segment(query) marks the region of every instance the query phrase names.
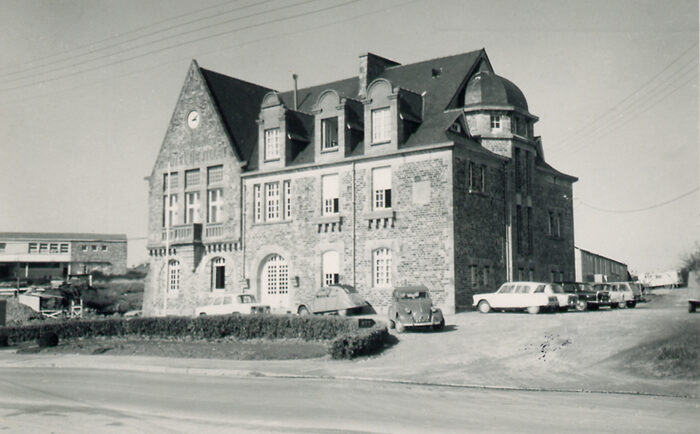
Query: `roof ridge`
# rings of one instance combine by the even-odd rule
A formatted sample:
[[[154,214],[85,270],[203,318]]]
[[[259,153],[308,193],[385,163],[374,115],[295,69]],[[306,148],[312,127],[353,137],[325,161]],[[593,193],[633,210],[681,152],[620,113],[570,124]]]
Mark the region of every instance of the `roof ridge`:
[[[255,83],[235,77],[216,71],[200,67],[199,66],[200,71],[212,73],[243,83],[247,85],[251,85],[259,88],[266,89],[269,91],[279,92],[272,88]]]
[[[448,55],[433,58],[410,63],[396,65],[385,68],[385,70],[393,69],[397,69],[403,67],[411,66],[423,63],[432,62],[449,58],[464,56],[480,52],[485,50],[485,48],[481,48],[481,49],[465,52]]]

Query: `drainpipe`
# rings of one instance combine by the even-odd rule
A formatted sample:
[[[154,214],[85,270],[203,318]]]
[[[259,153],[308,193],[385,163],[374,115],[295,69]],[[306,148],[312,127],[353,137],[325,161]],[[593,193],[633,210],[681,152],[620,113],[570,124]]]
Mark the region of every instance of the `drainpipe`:
[[[504,195],[505,243],[506,280],[507,281],[513,281],[513,267],[512,244],[512,230],[511,217],[510,194],[508,186],[508,161],[505,161],[503,165]]]
[[[356,176],[356,163],[354,160],[352,163],[352,204],[353,216],[352,239],[352,286],[356,288],[356,217],[357,213],[356,194],[356,184],[355,180]]]

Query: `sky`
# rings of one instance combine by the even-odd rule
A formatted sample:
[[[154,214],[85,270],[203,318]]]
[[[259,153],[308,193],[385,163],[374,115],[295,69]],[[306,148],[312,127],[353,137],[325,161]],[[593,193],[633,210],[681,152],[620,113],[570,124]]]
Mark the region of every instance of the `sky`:
[[[292,73],[298,73],[300,88],[357,75],[359,54],[372,52],[404,64],[485,48],[496,73],[514,82],[525,94],[531,112],[540,118],[534,133],[542,137],[546,161],[559,170],[580,178],[574,185],[575,245],[621,261],[637,272],[672,270],[700,241],[698,45],[698,1],[588,0],[554,1],[279,0],[199,1],[179,0],[0,0],[0,50],[0,231],[126,233],[129,239],[129,265],[146,261],[147,182],[192,58],[202,67],[282,91],[292,88]]]

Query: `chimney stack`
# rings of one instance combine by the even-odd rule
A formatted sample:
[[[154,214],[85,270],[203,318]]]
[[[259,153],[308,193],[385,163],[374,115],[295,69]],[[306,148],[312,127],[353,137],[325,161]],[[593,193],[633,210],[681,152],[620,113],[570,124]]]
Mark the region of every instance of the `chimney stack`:
[[[359,72],[358,95],[362,98],[366,98],[367,87],[373,80],[387,68],[400,65],[400,63],[381,57],[371,53],[367,53],[359,55]]]
[[[292,75],[294,82],[293,102],[294,110],[297,111],[298,109],[297,83],[298,75],[294,72]]]

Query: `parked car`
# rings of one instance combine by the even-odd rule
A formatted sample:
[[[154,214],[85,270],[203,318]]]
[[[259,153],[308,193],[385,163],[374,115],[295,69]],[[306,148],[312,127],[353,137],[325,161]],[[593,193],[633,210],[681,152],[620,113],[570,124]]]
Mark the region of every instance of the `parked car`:
[[[593,286],[598,290],[604,290],[609,292],[610,296],[610,304],[611,308],[621,308],[628,307],[633,308],[636,306],[636,302],[633,291],[625,283],[627,282],[607,282],[605,283],[598,283]]]
[[[243,314],[266,313],[270,313],[270,306],[257,303],[255,296],[252,294],[225,294],[215,298],[213,303],[209,305],[201,306],[195,309],[195,315],[212,315],[235,314]]]
[[[352,313],[360,313],[369,303],[359,294],[355,288],[349,285],[339,284],[335,284],[330,286],[320,288],[308,303],[300,304],[297,309],[298,315],[319,314],[338,314],[342,316]]]
[[[577,295],[578,299],[575,307],[577,311],[596,310],[603,306],[610,306],[610,295],[608,291],[600,290],[595,290],[593,283],[577,282],[564,282],[560,284],[564,290],[564,292]]]
[[[393,292],[388,310],[389,328],[395,328],[399,332],[403,332],[406,327],[431,327],[435,330],[440,330],[444,328],[445,322],[443,314],[441,310],[433,305],[428,288],[424,286],[397,287]]]
[[[493,310],[526,310],[532,314],[536,314],[543,310],[555,310],[563,308],[575,307],[577,298],[575,295],[565,293],[560,285],[552,283],[536,282],[506,282],[494,293],[474,294],[472,303],[483,313],[487,313]]]
[[[622,286],[633,293],[633,300],[637,303],[646,301],[644,294],[644,289],[643,285],[637,282],[607,282],[608,284],[612,284]],[[633,305],[629,307],[634,307]]]

